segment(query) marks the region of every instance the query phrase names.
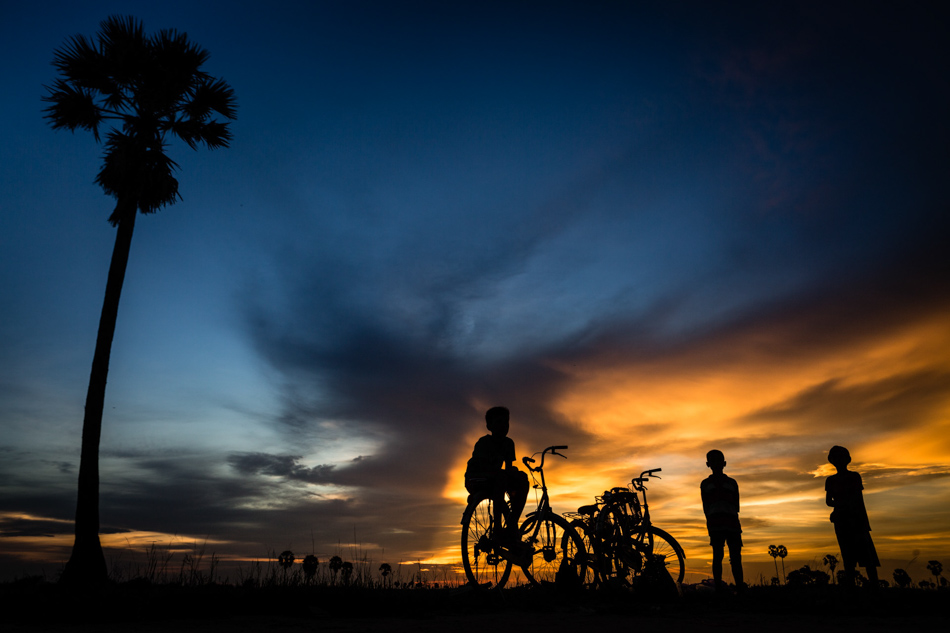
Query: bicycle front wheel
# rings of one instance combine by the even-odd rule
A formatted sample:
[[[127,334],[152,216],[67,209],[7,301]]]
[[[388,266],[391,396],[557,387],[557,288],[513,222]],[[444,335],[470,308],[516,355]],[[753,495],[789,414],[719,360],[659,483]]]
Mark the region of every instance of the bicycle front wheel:
[[[562,517],[553,513],[547,513],[542,516],[534,516],[527,519],[520,528],[522,540],[532,549],[530,561],[522,568],[526,577],[536,586],[582,586],[587,579],[587,553],[582,538],[570,524]]]
[[[644,567],[648,566],[650,561],[663,565],[670,576],[677,583],[682,583],[685,575],[685,556],[683,548],[670,534],[661,529],[650,526],[649,528],[645,528],[634,534],[634,541],[638,550],[642,551],[648,557]]]
[[[463,513],[461,546],[463,567],[469,582],[485,588],[503,587],[507,581],[511,570],[511,562],[502,557],[497,547],[509,511],[507,505],[488,498],[471,502]]]

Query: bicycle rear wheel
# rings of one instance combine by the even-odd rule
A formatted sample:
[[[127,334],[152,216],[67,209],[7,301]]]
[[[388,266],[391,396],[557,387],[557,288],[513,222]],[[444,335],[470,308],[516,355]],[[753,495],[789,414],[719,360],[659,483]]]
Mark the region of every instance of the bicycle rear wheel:
[[[531,559],[528,564],[522,567],[525,576],[536,586],[552,586],[556,584],[560,587],[583,586],[587,577],[587,552],[581,537],[564,518],[553,513],[547,513],[542,516],[531,516],[523,523],[520,529],[522,541],[528,543],[532,549]]]
[[[685,556],[683,548],[670,534],[661,529],[651,526],[642,530],[633,535],[636,548],[645,554],[646,558],[644,567],[648,568],[650,561],[663,565],[670,576],[676,583],[682,583],[685,575]]]
[[[586,521],[581,519],[570,520],[570,525],[577,533],[580,537],[586,554],[586,570],[581,582],[588,587],[596,587],[600,582],[596,568],[595,561],[594,545],[591,540],[589,532],[590,528]]]
[[[497,546],[509,515],[508,504],[487,498],[470,502],[463,513],[461,546],[463,567],[469,582],[485,588],[502,588],[509,579],[512,563],[501,556]]]
[[[624,587],[630,586],[634,578],[642,572],[645,558],[642,545],[635,539],[638,528],[638,517],[628,514],[626,505],[612,504],[603,508],[597,517],[596,534],[599,540],[596,550],[599,575],[603,584]]]

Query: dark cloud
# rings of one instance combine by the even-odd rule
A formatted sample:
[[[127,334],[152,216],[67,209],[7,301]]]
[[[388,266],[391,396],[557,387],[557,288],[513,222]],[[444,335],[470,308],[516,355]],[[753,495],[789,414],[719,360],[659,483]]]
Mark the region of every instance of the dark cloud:
[[[258,474],[279,477],[289,480],[310,483],[331,483],[335,465],[322,465],[311,467],[302,466],[298,463],[302,456],[282,455],[272,455],[264,453],[240,453],[228,455],[227,461],[238,473],[245,476]]]

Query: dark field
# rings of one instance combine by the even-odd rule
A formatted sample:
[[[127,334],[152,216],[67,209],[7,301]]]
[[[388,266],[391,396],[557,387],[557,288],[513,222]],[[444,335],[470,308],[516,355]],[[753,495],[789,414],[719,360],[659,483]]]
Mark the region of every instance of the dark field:
[[[947,630],[950,596],[947,590],[883,589],[875,593],[859,590],[846,593],[837,587],[752,587],[743,595],[718,596],[711,592],[688,592],[676,599],[625,593],[543,591],[527,587],[508,588],[500,592],[455,588],[390,589],[347,587],[239,587],[221,584],[192,587],[128,582],[78,596],[55,584],[36,581],[21,581],[0,585],[0,598],[5,632],[52,631],[234,632],[257,631],[363,631],[464,633],[489,629],[555,631],[653,631],[669,633],[692,631],[763,631],[769,633],[832,631],[902,632]]]

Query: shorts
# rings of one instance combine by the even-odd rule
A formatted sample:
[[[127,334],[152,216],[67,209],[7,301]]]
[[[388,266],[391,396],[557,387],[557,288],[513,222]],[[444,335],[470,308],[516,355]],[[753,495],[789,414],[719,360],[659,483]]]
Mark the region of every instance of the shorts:
[[[710,545],[714,548],[728,546],[731,555],[740,551],[743,545],[741,537],[741,533],[731,530],[714,530],[709,533],[710,539]]]

